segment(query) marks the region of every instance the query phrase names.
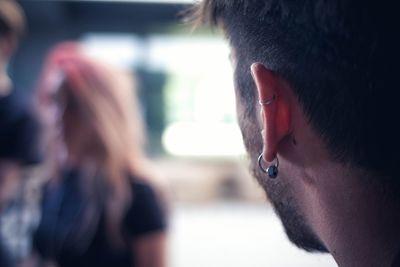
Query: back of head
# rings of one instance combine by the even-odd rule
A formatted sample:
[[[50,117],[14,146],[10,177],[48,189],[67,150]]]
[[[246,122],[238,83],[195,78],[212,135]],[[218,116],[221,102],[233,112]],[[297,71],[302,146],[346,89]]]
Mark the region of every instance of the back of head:
[[[198,10],[201,21],[220,25],[227,34],[238,62],[236,71],[246,78],[238,81],[241,99],[247,99],[247,112],[255,113],[255,91],[246,90],[252,82],[249,66],[254,62],[260,62],[286,80],[291,86],[312,126],[325,142],[332,155],[332,159],[348,165],[366,170],[372,174],[397,179],[397,167],[400,163],[399,127],[396,126],[399,112],[397,108],[400,94],[397,77],[399,68],[400,51],[398,38],[400,18],[396,13],[397,5],[393,2],[389,3],[370,0],[237,0],[205,0]]]
[[[0,0],[0,38],[7,36],[17,38],[21,37],[25,30],[25,19],[24,12],[16,1],[12,0]]]

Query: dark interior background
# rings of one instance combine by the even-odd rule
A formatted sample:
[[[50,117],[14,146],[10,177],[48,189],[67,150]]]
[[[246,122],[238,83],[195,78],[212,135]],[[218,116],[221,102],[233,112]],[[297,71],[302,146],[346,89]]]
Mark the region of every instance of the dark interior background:
[[[173,24],[182,23],[182,12],[190,6],[182,4],[144,3],[110,1],[106,2],[102,1],[66,1],[20,0],[19,2],[24,9],[27,17],[28,26],[28,30],[11,65],[10,70],[15,81],[16,86],[28,90],[33,87],[38,75],[44,56],[50,47],[61,41],[79,39],[84,34],[88,32],[105,33],[133,33],[137,35],[144,36],[150,33],[161,29]]]

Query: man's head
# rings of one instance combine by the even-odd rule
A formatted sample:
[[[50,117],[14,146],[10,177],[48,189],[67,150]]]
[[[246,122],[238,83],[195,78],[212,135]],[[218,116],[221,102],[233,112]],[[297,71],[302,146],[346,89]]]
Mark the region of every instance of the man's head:
[[[7,60],[12,54],[18,42],[19,38],[23,35],[25,28],[25,17],[23,12],[20,6],[13,0],[0,0],[0,57],[2,61]]]
[[[233,52],[239,121],[246,147],[252,160],[254,173],[267,192],[282,220],[289,237],[295,244],[308,250],[326,251],[325,247],[309,220],[310,207],[305,207],[304,200],[312,189],[324,184],[330,198],[334,198],[337,183],[336,177],[351,177],[354,173],[366,175],[363,183],[375,183],[379,185],[376,192],[385,192],[390,187],[399,196],[399,182],[397,178],[397,167],[400,162],[398,155],[400,134],[397,125],[398,106],[400,93],[397,82],[399,57],[398,26],[399,21],[396,7],[370,0],[209,0],[204,0],[198,9],[200,19],[204,22],[218,25],[223,29],[229,41]],[[257,157],[262,151],[265,161],[273,161],[276,156],[280,159],[279,175],[276,180],[269,179],[258,170]],[[271,105],[259,106],[257,102],[273,98],[277,98]],[[332,184],[331,193],[326,185]]]

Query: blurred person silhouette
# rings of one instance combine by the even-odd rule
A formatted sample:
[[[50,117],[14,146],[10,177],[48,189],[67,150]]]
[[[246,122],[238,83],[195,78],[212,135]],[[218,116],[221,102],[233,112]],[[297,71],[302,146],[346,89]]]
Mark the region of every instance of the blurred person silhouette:
[[[39,128],[29,99],[22,91],[15,89],[8,73],[8,65],[11,58],[18,45],[19,41],[25,30],[25,17],[23,11],[16,1],[10,0],[0,0],[0,7],[0,266],[11,266],[13,262],[21,260],[29,251],[29,238],[33,216],[30,216],[30,203],[27,207],[24,189],[27,179],[22,179],[31,175],[32,167],[37,165],[40,161],[38,146]],[[29,218],[21,220],[27,213]]]
[[[398,122],[400,93],[398,79],[400,56],[398,7],[395,2],[343,0],[255,0],[251,1],[235,0],[202,0],[195,12],[198,22],[214,25],[222,29],[230,43],[237,101],[237,113],[245,145],[251,159],[253,172],[267,194],[281,220],[289,238],[295,245],[308,251],[330,252],[339,266],[400,266],[400,179],[398,171],[400,147]]]
[[[144,140],[144,131],[132,82],[128,75],[94,61],[85,56],[78,43],[62,43],[50,52],[38,90],[41,117],[45,125],[46,139],[47,167],[50,171],[51,178],[43,190],[42,209],[42,218],[34,238],[34,246],[39,255],[49,262],[54,262],[61,267],[72,266],[115,266],[160,267],[165,266],[166,234],[166,220],[163,205],[152,183],[153,173],[143,150]]]

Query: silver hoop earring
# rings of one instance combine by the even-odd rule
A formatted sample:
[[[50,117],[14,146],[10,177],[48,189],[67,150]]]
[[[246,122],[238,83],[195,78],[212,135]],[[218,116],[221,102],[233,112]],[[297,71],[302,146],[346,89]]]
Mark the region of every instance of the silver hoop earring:
[[[267,106],[272,104],[276,99],[276,95],[273,95],[273,97],[269,99],[262,101],[263,100],[259,100],[259,104],[262,106]]]
[[[270,177],[268,178],[274,179],[277,177],[278,173],[279,161],[277,156],[276,158],[276,164],[269,166],[266,170],[262,163],[264,161],[262,152],[258,158],[258,163],[259,167],[262,172],[267,174]]]

